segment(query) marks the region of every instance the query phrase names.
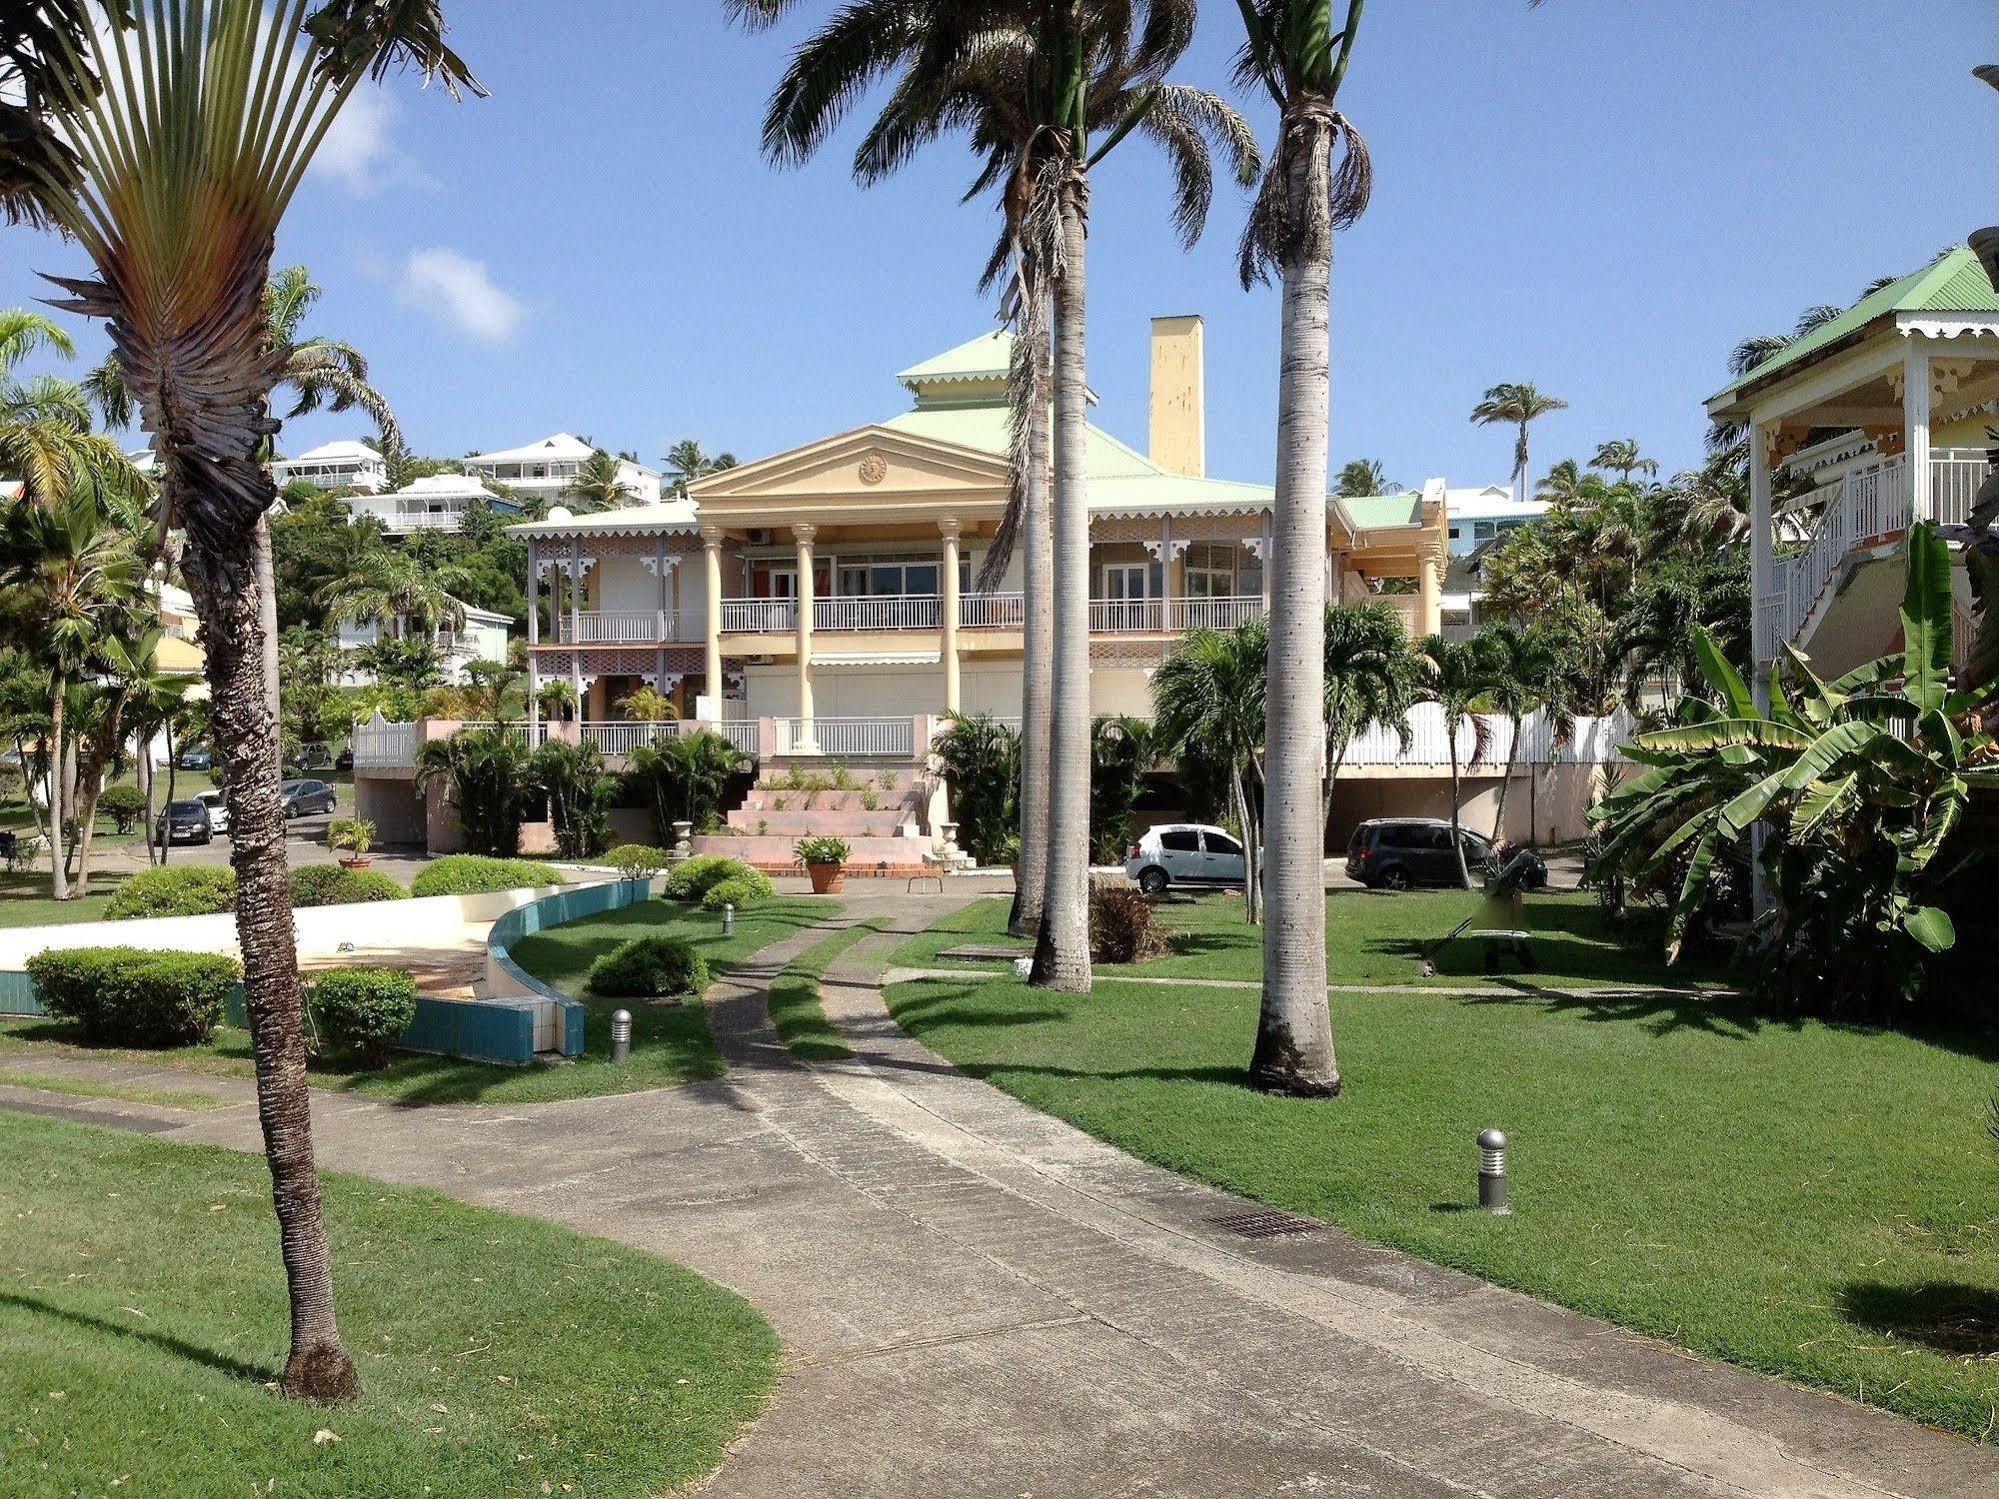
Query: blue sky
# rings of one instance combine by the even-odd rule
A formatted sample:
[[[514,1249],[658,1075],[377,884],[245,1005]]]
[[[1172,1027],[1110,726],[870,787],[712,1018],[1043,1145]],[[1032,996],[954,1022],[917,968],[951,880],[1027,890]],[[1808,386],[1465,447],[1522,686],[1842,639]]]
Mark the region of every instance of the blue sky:
[[[1487,384],[1527,378],[1572,406],[1536,427],[1535,466],[1632,434],[1670,470],[1698,459],[1704,397],[1738,337],[1787,325],[1805,304],[1849,300],[1872,276],[1905,271],[1999,213],[1999,98],[1968,78],[1973,63],[1999,59],[1993,0],[1707,0],[1548,0],[1374,0],[1342,102],[1371,142],[1378,184],[1371,212],[1339,242],[1335,272],[1333,461],[1378,456],[1403,484],[1441,473],[1455,485],[1505,480],[1510,442],[1465,420]],[[846,176],[853,128],[806,170],[775,171],[756,150],[763,97],[819,4],[777,34],[742,35],[707,0],[446,0],[456,43],[494,93],[459,105],[405,77],[360,104],[290,214],[279,259],[306,262],[327,290],[315,327],[362,344],[418,450],[450,455],[572,429],[652,461],[683,435],[752,458],[903,409],[892,372],[993,325],[974,285],[995,228],[987,206],[959,207],[968,161],[946,143],[889,185],[862,192]],[[1203,244],[1183,255],[1170,235],[1160,159],[1134,139],[1098,171],[1091,243],[1090,371],[1105,427],[1144,444],[1149,316],[1199,311],[1209,322],[1210,471],[1267,482],[1273,463],[1275,294],[1241,292],[1232,272],[1244,201],[1224,190]],[[0,306],[42,296],[34,271],[75,268],[75,250],[22,229],[0,229]],[[1240,23],[1227,0],[1209,0],[1180,78],[1224,89]],[[285,433],[287,451],[362,429],[344,418],[311,418]],[[1267,142],[1271,108],[1239,99]]]

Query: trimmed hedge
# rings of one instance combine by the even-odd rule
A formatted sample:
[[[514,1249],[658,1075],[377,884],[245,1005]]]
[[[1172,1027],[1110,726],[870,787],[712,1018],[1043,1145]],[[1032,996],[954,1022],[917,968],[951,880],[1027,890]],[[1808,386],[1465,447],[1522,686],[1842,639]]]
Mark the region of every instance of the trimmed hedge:
[[[649,935],[631,939],[593,963],[586,982],[590,993],[605,997],[651,997],[677,995],[700,995],[710,982],[706,959],[684,940],[660,935]]]
[[[151,868],[133,875],[114,893],[106,909],[107,918],[113,920],[216,914],[234,910],[238,886],[233,870],[209,866],[186,865]]]
[[[157,1049],[196,1045],[210,1040],[223,1017],[226,998],[242,977],[242,967],[235,959],[214,954],[148,951],[128,946],[47,950],[30,958],[26,966],[42,1008],[51,1014],[77,1022],[87,1039],[101,1044]]]
[[[347,870],[335,865],[313,865],[292,870],[290,876],[291,897],[294,908],[400,900],[408,898],[408,892],[390,876],[376,871]]]
[[[687,860],[674,867],[667,879],[666,892],[669,898],[687,902],[704,902],[714,886],[725,881],[744,881],[759,892],[755,898],[767,898],[775,892],[768,878],[741,860],[722,855],[702,855]],[[734,901],[740,909],[746,902]],[[709,909],[720,909],[718,904]]]
[[[745,866],[741,873],[734,874],[710,886],[701,898],[702,909],[719,912],[724,905],[732,905],[740,912],[756,906],[774,895],[774,888],[769,878],[760,872]]]
[[[418,990],[414,976],[403,970],[365,967],[330,971],[319,976],[309,988],[308,1004],[326,1042],[332,1049],[357,1055],[367,1066],[379,1068],[387,1065],[395,1045],[416,1019]]]
[[[628,843],[612,849],[603,858],[603,863],[630,878],[649,876],[672,865],[674,859],[668,851],[657,847]]]
[[[461,854],[443,856],[425,866],[412,881],[409,894],[416,897],[489,893],[562,883],[561,876],[552,866],[534,861]]]

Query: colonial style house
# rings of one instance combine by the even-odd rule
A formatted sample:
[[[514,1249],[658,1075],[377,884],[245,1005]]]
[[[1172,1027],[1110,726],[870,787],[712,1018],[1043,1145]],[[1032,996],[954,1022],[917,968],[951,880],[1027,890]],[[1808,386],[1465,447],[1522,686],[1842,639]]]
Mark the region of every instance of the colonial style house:
[[[1779,352],[1707,400],[1709,417],[1748,429],[1751,488],[1754,645],[1760,691],[1781,644],[1789,641],[1809,655],[1822,675],[1835,676],[1898,647],[1900,628],[1897,606],[1904,587],[1900,540],[1914,520],[1933,519],[1961,544],[1973,498],[1990,473],[1999,415],[1999,297],[1974,253],[1960,246],[1919,271],[1887,284]],[[1954,576],[1959,661],[1969,648],[1973,602],[1961,561]],[[1780,515],[1774,497],[1780,473],[1794,482]],[[1801,543],[1780,556],[1774,544],[1777,531]]]
[[[902,413],[695,481],[690,501],[549,519],[512,528],[528,542],[531,595],[551,606],[554,629],[530,633],[533,679],[571,681],[588,719],[600,719],[640,681],[672,694],[686,718],[773,720],[781,752],[857,754],[886,734],[905,744],[911,715],[982,711],[1013,718],[1021,711],[1020,557],[991,592],[973,588],[1008,498],[1008,334],[995,331],[904,370],[898,378],[913,400]],[[1181,633],[1196,626],[1231,627],[1265,610],[1273,492],[1270,487],[1207,474],[1201,319],[1173,317],[1154,322],[1150,452],[1141,452],[1094,426],[1088,432],[1093,712],[1148,713],[1150,676]],[[1438,628],[1447,544],[1445,484],[1439,478],[1419,492],[1328,502],[1329,581],[1338,598],[1385,597],[1419,634]]]

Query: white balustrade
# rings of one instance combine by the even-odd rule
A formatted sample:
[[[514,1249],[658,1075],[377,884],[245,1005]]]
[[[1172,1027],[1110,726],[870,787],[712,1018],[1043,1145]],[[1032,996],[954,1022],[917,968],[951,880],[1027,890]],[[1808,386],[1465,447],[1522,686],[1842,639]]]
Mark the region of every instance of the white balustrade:
[[[1618,748],[1632,738],[1635,728],[1629,716],[1621,712],[1609,717],[1572,719],[1567,736],[1558,736],[1556,725],[1544,710],[1523,717],[1517,753],[1512,754],[1515,767],[1609,763],[1619,759]],[[1441,706],[1424,702],[1410,711],[1407,743],[1392,729],[1374,728],[1356,737],[1347,747],[1340,768],[1395,766],[1448,770],[1452,745]],[[1460,773],[1489,776],[1504,769],[1513,743],[1512,721],[1500,714],[1470,714],[1460,723],[1455,740]]]
[[[1090,632],[1096,634],[1161,633],[1164,629],[1161,599],[1152,598],[1123,600],[1093,599],[1090,605]]]
[[[653,745],[663,739],[671,738],[683,731],[679,721],[583,721],[580,726],[580,734],[583,741],[594,745],[600,753],[608,757],[628,755],[639,747]]]
[[[765,634],[788,633],[796,628],[795,600],[768,598],[742,598],[723,600],[721,628],[724,632]]]
[[[566,612],[557,621],[556,641],[562,644],[623,644],[647,644],[678,640],[680,617],[671,611],[664,614],[651,610],[620,610],[616,611],[581,611],[573,620]]]
[[[809,721],[793,718],[774,719],[776,754],[817,753],[830,756],[913,758],[914,752],[914,724],[911,716],[890,717],[819,717]]]
[[[1181,630],[1208,629],[1222,631],[1232,630],[1265,614],[1265,604],[1259,595],[1190,597],[1174,600],[1169,608],[1172,627]]]
[[[416,724],[408,722],[374,721],[357,726],[352,737],[354,764],[357,769],[406,769],[414,766],[416,755]]]
[[[941,625],[941,600],[933,595],[873,595],[869,596],[837,596],[815,599],[813,628],[820,631],[867,631],[938,630]]]
[[[962,595],[960,599],[960,628],[973,630],[1021,630],[1024,622],[1024,598],[1020,592],[1004,593],[974,593]]]

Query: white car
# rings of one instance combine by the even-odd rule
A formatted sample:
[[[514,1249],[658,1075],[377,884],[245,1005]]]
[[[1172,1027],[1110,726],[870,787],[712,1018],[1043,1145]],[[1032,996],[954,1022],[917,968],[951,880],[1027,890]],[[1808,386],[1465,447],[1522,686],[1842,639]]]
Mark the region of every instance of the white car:
[[[1207,886],[1240,886],[1246,883],[1246,859],[1243,843],[1219,827],[1190,824],[1163,824],[1147,830],[1129,849],[1124,870],[1148,896],[1158,896],[1174,885]]]
[[[212,790],[198,795],[196,799],[208,809],[212,834],[227,836],[230,830],[230,818],[225,795],[221,792]]]

